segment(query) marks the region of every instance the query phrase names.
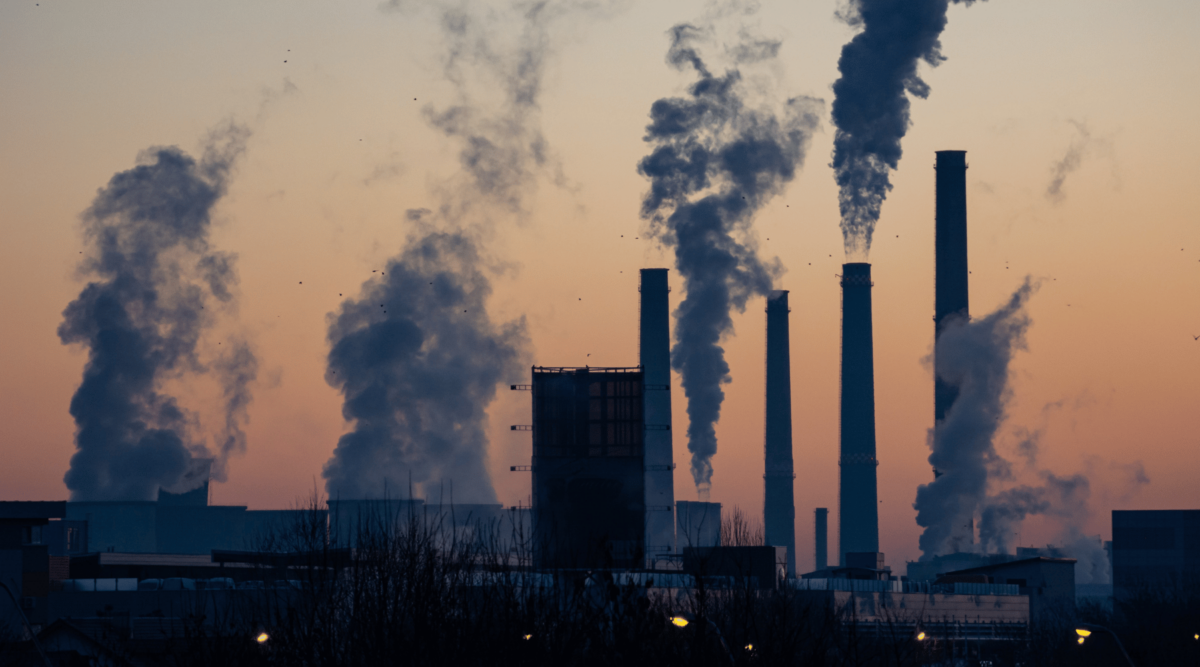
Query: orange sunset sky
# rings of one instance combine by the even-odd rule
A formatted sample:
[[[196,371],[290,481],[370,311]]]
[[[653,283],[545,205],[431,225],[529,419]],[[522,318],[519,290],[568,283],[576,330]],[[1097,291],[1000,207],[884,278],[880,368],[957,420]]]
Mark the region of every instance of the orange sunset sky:
[[[245,454],[231,460],[228,481],[213,488],[214,503],[284,509],[312,490],[339,437],[346,429],[339,394],[325,383],[326,317],[404,245],[406,209],[435,206],[437,186],[456,172],[458,146],[425,122],[422,107],[447,107],[459,93],[443,75],[439,10],[452,5],[495,25],[491,39],[504,46],[521,20],[508,1],[415,2],[391,12],[375,1],[10,1],[0,4],[0,500],[63,499],[75,428],[67,406],[79,382],[87,351],[62,345],[55,333],[65,307],[80,291],[81,214],[114,173],[131,168],[146,147],[172,145],[195,154],[207,130],[232,118],[253,131],[214,220],[213,246],[238,254],[239,307],[201,346],[211,352],[223,335],[245,333],[261,359]],[[920,66],[933,93],[912,103],[912,122],[872,249],[881,548],[893,566],[918,557],[915,488],[931,478],[926,440],[932,406],[934,150],[967,150],[972,314],[982,317],[1003,302],[1027,275],[1042,283],[1029,305],[1028,348],[1014,358],[1010,409],[995,446],[1015,463],[1016,432],[1041,430],[1039,466],[1060,474],[1087,473],[1093,482],[1088,515],[1074,518],[1088,534],[1111,539],[1110,509],[1200,508],[1200,159],[1200,4],[1190,0],[994,0],[950,8],[940,67]],[[638,268],[674,266],[673,252],[648,239],[638,210],[648,184],[636,171],[651,103],[683,92],[693,78],[666,65],[667,30],[678,22],[712,20],[713,60],[741,26],[783,41],[778,59],[756,73],[778,99],[801,94],[825,99],[822,121],[798,177],[755,220],[759,251],[788,269],[776,287],[790,290],[797,553],[800,571],[812,569],[812,508],[837,508],[841,232],[830,158],[833,128],[828,116],[840,48],[855,32],[836,17],[838,1],[763,0],[754,12],[723,12],[702,1],[660,0],[565,13],[549,24],[539,122],[556,163],[528,191],[526,216],[498,221],[487,251],[505,267],[494,275],[493,320],[525,317],[537,365],[637,365]],[[725,348],[732,371],[719,428],[711,500],[761,514],[765,304],[760,298],[739,314]],[[528,435],[508,428],[529,422],[529,394],[505,389],[490,407],[490,469],[502,503],[528,502],[529,476],[507,470],[530,459]],[[673,395],[676,498],[697,498],[687,464],[686,403],[676,375]],[[468,67],[464,88],[483,109],[497,100],[497,82]],[[178,388],[182,400],[206,420],[217,415],[201,381]],[[1052,543],[1061,526],[1039,518],[1022,527],[1022,545]],[[1074,149],[1080,158],[1055,199],[1046,195],[1053,168]],[[683,299],[682,280],[671,270],[672,305]],[[1140,462],[1150,483],[1137,484],[1131,471]]]

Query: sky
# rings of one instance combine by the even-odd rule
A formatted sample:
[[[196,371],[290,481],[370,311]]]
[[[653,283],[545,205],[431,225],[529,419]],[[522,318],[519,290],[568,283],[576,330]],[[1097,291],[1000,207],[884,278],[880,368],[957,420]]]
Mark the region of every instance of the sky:
[[[237,255],[237,312],[200,344],[207,351],[224,336],[245,336],[260,359],[244,453],[230,460],[227,481],[213,487],[212,502],[284,509],[324,484],[320,473],[347,425],[338,392],[325,382],[328,317],[401,247],[413,224],[404,211],[437,205],[437,188],[457,171],[457,147],[421,113],[453,103],[459,90],[445,78],[435,2],[394,12],[376,2],[84,2],[19,0],[0,4],[0,472],[0,500],[63,499],[75,427],[68,410],[87,352],[61,343],[55,330],[81,288],[82,214],[113,174],[132,168],[144,149],[170,145],[195,155],[208,131],[233,119],[252,132],[214,211],[212,245]],[[940,67],[920,66],[932,94],[912,101],[911,123],[872,247],[881,548],[893,565],[918,557],[915,488],[931,478],[927,434],[932,422],[934,151],[966,149],[972,314],[994,311],[1030,276],[1041,285],[1030,301],[1027,346],[1012,362],[1010,404],[995,446],[1015,461],[1020,432],[1040,432],[1039,466],[1059,474],[1087,473],[1094,482],[1087,512],[1070,519],[1086,534],[1111,539],[1110,509],[1200,508],[1200,339],[1200,165],[1199,4],[1189,1],[994,0],[950,7]],[[706,3],[662,0],[565,15],[550,26],[539,119],[554,167],[539,173],[523,214],[498,225],[488,250],[500,263],[488,306],[497,322],[524,316],[535,365],[637,365],[638,268],[674,266],[673,252],[649,239],[639,210],[649,184],[637,171],[653,101],[683,94],[692,78],[664,62],[671,26],[713,15],[721,36],[744,26],[783,42],[769,73],[771,95],[823,98],[824,109],[802,170],[753,222],[761,254],[787,268],[775,287],[790,290],[798,568],[812,568],[812,508],[829,507],[836,527],[841,238],[831,156],[833,129],[828,115],[840,49],[856,30],[837,19],[838,2],[764,1],[751,15],[722,14]],[[761,512],[765,301],[752,299],[724,344],[732,375],[717,432],[711,500]],[[529,436],[508,426],[529,423],[529,393],[503,390],[489,407],[487,467],[503,504],[529,503],[529,475],[508,469],[530,462]],[[205,420],[219,420],[219,407],[202,381],[177,387],[180,399]],[[676,498],[695,499],[683,427],[674,431]],[[1020,545],[1045,545],[1063,527],[1032,519],[1021,528]],[[458,2],[481,17],[504,13],[510,2]],[[687,423],[677,374],[672,398],[675,424]],[[671,271],[673,307],[684,297],[678,273]],[[477,100],[486,106],[491,88],[481,85]],[[1149,483],[1136,482],[1139,462]]]

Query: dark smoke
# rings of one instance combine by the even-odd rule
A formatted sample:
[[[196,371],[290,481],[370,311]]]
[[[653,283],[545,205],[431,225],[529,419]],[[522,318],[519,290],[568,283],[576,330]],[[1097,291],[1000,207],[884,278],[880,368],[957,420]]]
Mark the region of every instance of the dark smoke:
[[[527,373],[529,343],[523,319],[501,324],[493,322],[486,308],[493,275],[502,268],[486,254],[486,245],[500,217],[524,217],[540,176],[548,174],[558,185],[565,182],[540,128],[540,96],[547,57],[555,46],[550,30],[556,22],[577,12],[602,13],[612,2],[517,2],[501,7],[465,2],[449,8],[440,3],[394,1],[388,7],[394,11],[434,11],[444,42],[443,73],[456,89],[456,100],[446,107],[424,106],[425,120],[458,146],[459,172],[436,187],[436,209],[409,212],[408,219],[415,228],[399,256],[390,261],[384,275],[365,284],[359,296],[346,301],[331,322],[328,381],[344,395],[343,413],[354,429],[342,437],[324,471],[329,495],[354,498],[407,495],[411,481],[413,492],[451,491],[455,502],[495,502],[495,492],[487,470],[487,410],[498,384]]]
[[[1000,309],[979,320],[948,320],[938,342],[935,372],[946,382],[959,390],[958,396],[945,418],[930,431],[930,464],[942,474],[934,480],[919,487],[914,507],[917,511],[917,523],[924,528],[919,542],[925,558],[965,549],[973,541],[970,527],[986,496],[990,470],[1003,470],[1001,474],[1012,473],[993,446],[995,434],[1003,418],[1011,392],[1009,385],[1009,366],[1015,352],[1025,348],[1025,335],[1030,323],[1025,306],[1037,286],[1027,278],[1025,282]]]
[[[235,257],[212,249],[208,241],[212,209],[225,193],[232,165],[243,149],[248,130],[232,125],[211,135],[199,162],[175,147],[151,149],[140,154],[138,167],[114,175],[82,217],[89,250],[79,272],[91,280],[77,299],[67,306],[58,333],[64,344],[82,344],[90,352],[81,383],[69,406],[77,426],[76,451],[64,479],[73,500],[152,500],[161,487],[177,491],[193,459],[211,456],[196,435],[196,420],[164,388],[165,382],[214,372],[222,386],[227,410],[215,468],[220,479],[228,456],[245,448],[243,426],[258,362],[245,342],[211,368],[202,364],[198,348],[222,308],[231,309],[234,299],[231,289],[236,283]]]
[[[889,173],[897,167],[902,154],[901,142],[910,124],[908,93],[923,99],[929,96],[930,88],[918,75],[919,60],[935,66],[944,61],[939,38],[945,26],[949,0],[851,0],[840,16],[850,25],[863,28],[843,49],[839,61],[841,76],[833,86],[832,118],[836,127],[832,165],[839,188],[841,223],[847,255],[864,258],[869,252],[873,232],[880,215],[881,206],[891,188]],[[975,0],[953,0],[970,6]]]
[[[523,320],[500,325],[491,323],[485,304],[492,291],[475,239],[460,231],[432,232],[419,222],[424,212],[409,212],[419,228],[400,255],[388,263],[384,276],[365,284],[359,298],[345,302],[329,327],[331,349],[326,380],[345,396],[343,415],[355,429],[342,437],[324,471],[331,497],[364,498],[407,495],[410,482],[414,491],[430,491],[430,482],[452,481],[455,502],[494,503],[496,498],[487,469],[486,409],[495,396],[497,385],[523,372],[526,341]]]
[[[683,23],[672,28],[667,61],[678,70],[692,69],[697,76],[686,97],[664,98],[653,103],[646,138],[653,151],[638,164],[639,172],[652,181],[640,214],[650,222],[651,232],[662,242],[675,248],[677,267],[684,279],[686,298],[677,310],[672,365],[681,375],[688,401],[690,468],[701,497],[706,499],[712,476],[711,458],[717,449],[715,430],[724,396],[721,385],[732,381],[720,341],[732,331],[731,309],[743,311],[749,297],[768,294],[783,269],[778,261],[764,262],[759,258],[752,229],[754,214],[789,183],[802,163],[813,131],[818,127],[822,101],[805,97],[789,98],[778,112],[766,103],[752,106],[740,71],[735,67],[718,76],[709,71],[696,45],[704,31]],[[773,57],[779,47],[761,40],[747,41],[731,50],[736,65]]]

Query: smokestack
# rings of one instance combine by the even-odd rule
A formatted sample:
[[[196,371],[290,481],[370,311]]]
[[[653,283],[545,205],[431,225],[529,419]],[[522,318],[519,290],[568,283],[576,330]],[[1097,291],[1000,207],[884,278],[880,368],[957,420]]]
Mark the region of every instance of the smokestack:
[[[967,253],[967,219],[965,173],[967,168],[964,151],[937,151],[936,155],[935,270],[935,359],[939,349],[937,344],[948,318],[958,317],[969,320],[968,266]],[[959,392],[935,373],[935,424],[942,422]]]
[[[839,563],[844,566],[846,552],[878,552],[878,524],[876,470],[878,463],[876,456],[873,368],[873,344],[870,263],[845,263],[842,276],[843,304],[840,444],[839,542]]]
[[[787,547],[787,578],[795,577],[795,527],[793,487],[795,476],[793,470],[789,334],[787,291],[774,291],[767,298],[766,364],[766,393],[764,501],[764,529],[766,545]]]
[[[668,269],[641,269],[640,300],[639,359],[644,373],[643,412],[646,428],[644,439],[646,529],[645,540],[647,558],[652,565],[655,554],[675,553],[675,522],[669,509],[675,507],[673,487],[673,459],[671,423],[669,313]]]
[[[828,523],[827,525],[828,513],[828,508],[816,508],[815,513],[815,571],[827,569],[828,565],[827,556],[828,552],[827,541]]]
[[[935,369],[940,348],[939,341],[948,320],[955,319],[969,320],[969,279],[967,247],[967,218],[965,172],[967,168],[964,151],[936,151],[935,263]],[[947,383],[935,370],[935,426],[942,423],[959,393],[958,388]],[[968,523],[969,544],[974,542],[973,516]],[[939,469],[933,468],[935,479],[941,476]],[[955,550],[961,550],[965,545],[956,545]]]

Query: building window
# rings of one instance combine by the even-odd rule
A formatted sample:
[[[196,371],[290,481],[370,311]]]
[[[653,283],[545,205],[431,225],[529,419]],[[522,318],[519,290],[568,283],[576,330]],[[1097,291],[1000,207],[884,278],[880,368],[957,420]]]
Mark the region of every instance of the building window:
[[[32,544],[34,545],[42,543],[42,526],[38,525],[33,526],[26,526],[23,531],[23,544]]]

